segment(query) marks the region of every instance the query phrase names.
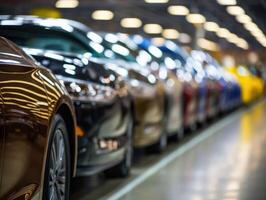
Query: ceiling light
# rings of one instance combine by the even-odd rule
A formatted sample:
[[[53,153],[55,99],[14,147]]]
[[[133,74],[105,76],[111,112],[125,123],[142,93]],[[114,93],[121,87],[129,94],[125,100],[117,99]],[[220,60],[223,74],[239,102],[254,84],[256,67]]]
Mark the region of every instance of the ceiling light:
[[[169,0],[145,0],[146,3],[168,3]]]
[[[199,38],[197,41],[197,45],[202,48],[210,51],[217,51],[219,50],[219,46],[214,42],[211,41],[204,38]]]
[[[221,5],[236,5],[236,0],[217,0],[217,2]]]
[[[152,38],[152,42],[157,46],[159,46],[165,43],[165,39],[161,37],[154,37],[156,38]]]
[[[142,21],[138,18],[123,18],[120,23],[122,27],[129,28],[138,28],[142,26]]]
[[[244,24],[244,27],[248,30],[252,32],[253,31],[258,29],[258,27],[255,23],[251,22],[250,23]]]
[[[171,39],[177,39],[179,36],[179,32],[177,30],[173,29],[164,29],[162,34],[164,38]]]
[[[243,39],[241,38],[240,37],[236,43],[237,46],[244,49],[248,49],[249,48],[248,43]]]
[[[260,30],[255,31],[251,32],[252,35],[257,38],[261,38],[265,36],[264,35],[262,31]]]
[[[245,12],[241,7],[237,6],[228,6],[226,10],[227,10],[228,13],[232,15],[237,15],[235,16],[240,15],[241,15],[245,14]]]
[[[236,16],[236,20],[240,23],[244,23],[242,24],[248,23],[252,21],[250,17],[248,15],[244,14],[242,15],[240,15]]]
[[[193,24],[201,24],[205,22],[206,20],[204,16],[200,14],[190,14],[186,16],[187,21]]]
[[[227,40],[232,43],[236,43],[236,42],[238,39],[239,38],[236,34],[232,33],[227,37]]]
[[[162,27],[158,24],[145,24],[143,28],[146,33],[151,34],[160,34],[162,31]]]
[[[76,8],[79,4],[78,0],[58,0],[55,5],[57,8]]]
[[[114,15],[115,14],[111,11],[109,10],[95,10],[92,14],[92,18],[95,20],[109,20],[113,19]]]
[[[219,29],[219,25],[217,23],[213,22],[206,22],[204,25],[205,30],[215,32]]]
[[[230,32],[230,31],[225,28],[219,28],[217,32],[216,32],[219,37],[225,38],[229,37],[231,33]]]
[[[185,15],[189,14],[189,9],[187,7],[183,6],[171,5],[173,6],[169,6],[168,9],[168,13],[172,15]]]
[[[184,33],[180,33],[179,36],[179,38],[178,38],[181,43],[190,43],[191,42],[191,38],[188,34]]]

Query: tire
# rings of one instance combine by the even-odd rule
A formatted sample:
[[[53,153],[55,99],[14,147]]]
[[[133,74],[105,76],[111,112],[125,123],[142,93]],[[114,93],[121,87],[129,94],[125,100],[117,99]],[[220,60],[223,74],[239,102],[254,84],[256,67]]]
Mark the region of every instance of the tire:
[[[163,133],[162,132],[162,136],[161,134],[159,141],[152,147],[154,148],[152,148],[155,153],[161,153],[166,149],[168,141],[167,141],[168,139],[167,134]]]
[[[190,131],[195,132],[196,131],[198,127],[196,122],[192,124],[189,126]]]
[[[174,137],[175,142],[176,141],[179,141],[183,139],[184,137],[184,129],[182,126],[177,132]]]
[[[51,199],[58,200],[56,199],[69,200],[70,178],[70,148],[68,139],[68,135],[65,123],[62,117],[57,114],[53,119],[51,127],[51,131],[49,140],[48,145],[46,162],[45,169],[44,186],[43,190],[44,192],[43,196],[45,200]]]

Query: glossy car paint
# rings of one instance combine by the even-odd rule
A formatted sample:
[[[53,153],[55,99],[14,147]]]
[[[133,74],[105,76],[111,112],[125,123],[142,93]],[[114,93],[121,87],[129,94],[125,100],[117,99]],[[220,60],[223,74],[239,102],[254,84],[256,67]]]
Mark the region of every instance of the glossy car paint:
[[[39,67],[32,59],[10,42],[2,38],[0,40],[0,89],[1,94],[0,137],[0,160],[1,166],[0,175],[1,179],[0,188],[0,199],[32,199],[30,198],[42,199],[42,193],[44,170],[46,159],[47,144],[50,133],[50,125],[56,113],[60,114],[66,122],[71,150],[71,167],[72,175],[75,175],[76,161],[76,136],[74,131],[75,123],[75,117],[74,108],[66,90],[54,76],[51,72],[42,67]]]
[[[173,135],[179,132],[182,134],[183,130],[183,83],[167,66],[168,62],[167,61],[172,58],[164,56],[160,49],[153,45],[151,40],[147,38],[142,38],[138,42],[135,38],[139,36],[131,36],[131,38],[127,38],[137,45],[134,53],[137,58],[142,56],[140,55],[145,53],[144,52],[152,58],[150,62],[148,62],[143,66],[149,69],[157,78],[162,84],[164,88],[166,96],[166,102],[165,106],[166,108],[165,125],[165,129],[168,135]],[[156,57],[156,55],[152,54],[149,49],[151,47],[160,53],[161,55]],[[131,42],[124,39],[125,44]]]
[[[198,75],[202,73],[197,70],[202,67],[194,60],[182,49],[176,44],[170,41],[166,41],[165,43],[158,46],[164,53],[173,59],[177,61],[177,66],[171,70],[175,72],[178,78],[184,81],[183,86],[184,84],[183,90],[184,106],[183,110],[184,120],[184,126],[194,128],[197,121],[198,122],[204,122],[206,118],[206,111],[205,107],[206,107],[207,85],[203,77]]]
[[[114,48],[114,45],[121,48],[121,49],[129,52],[128,55],[118,52],[117,53],[116,63],[122,66],[128,70],[128,75],[124,78],[129,81],[129,90],[133,96],[135,124],[134,129],[134,147],[143,147],[148,146],[157,142],[161,137],[165,129],[166,113],[166,109],[165,105],[167,101],[165,97],[166,89],[164,83],[156,78],[150,69],[145,66],[141,66],[136,60],[135,56],[129,46],[122,42],[117,35],[110,33],[98,33],[102,38],[102,44],[105,48],[110,50]],[[116,42],[115,44],[108,38],[112,38]]]
[[[260,78],[252,74],[246,66],[238,65],[240,66],[229,66],[225,67],[226,70],[234,76],[239,83],[239,84],[241,88],[241,100],[243,104],[249,104],[255,100],[263,95],[264,85],[263,80]]]

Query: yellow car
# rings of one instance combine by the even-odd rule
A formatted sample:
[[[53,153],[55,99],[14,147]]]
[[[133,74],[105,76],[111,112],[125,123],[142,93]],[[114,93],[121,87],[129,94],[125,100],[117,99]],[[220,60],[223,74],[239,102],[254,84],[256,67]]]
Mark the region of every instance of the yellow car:
[[[242,101],[244,104],[248,104],[255,100],[263,95],[264,87],[264,81],[260,78],[252,74],[245,66],[240,65],[236,67],[232,66],[233,67],[226,67],[227,71],[228,71],[235,76],[239,83],[241,88],[242,96]]]

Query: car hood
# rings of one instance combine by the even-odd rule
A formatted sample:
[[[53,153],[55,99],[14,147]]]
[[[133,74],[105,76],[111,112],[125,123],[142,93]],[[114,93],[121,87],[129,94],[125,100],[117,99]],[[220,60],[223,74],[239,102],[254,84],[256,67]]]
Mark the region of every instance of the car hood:
[[[24,51],[33,57],[34,57],[37,62],[51,70],[54,74],[69,78],[79,79],[79,80],[92,82],[103,85],[114,87],[121,78],[114,70],[108,69],[103,65],[104,63],[87,57],[82,55],[59,52],[47,50],[43,50],[30,48],[23,48]]]

